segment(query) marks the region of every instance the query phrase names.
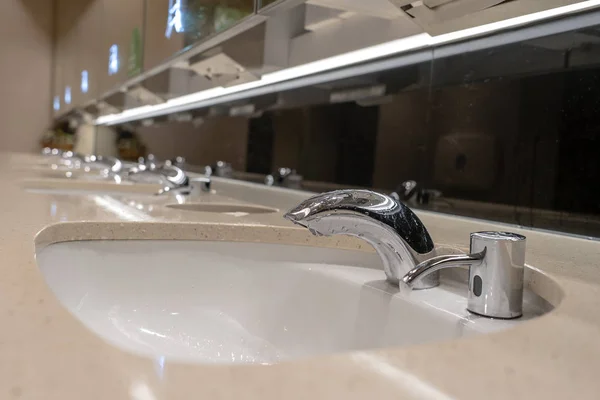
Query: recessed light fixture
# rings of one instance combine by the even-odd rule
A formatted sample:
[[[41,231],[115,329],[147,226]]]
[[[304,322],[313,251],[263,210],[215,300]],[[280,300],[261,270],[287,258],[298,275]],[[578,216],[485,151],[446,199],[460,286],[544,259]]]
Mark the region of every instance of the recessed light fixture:
[[[178,33],[184,32],[183,24],[183,20],[181,0],[170,0],[169,3],[168,15],[167,24],[165,35],[166,38],[170,38],[174,30]]]
[[[60,96],[55,96],[53,100],[53,107],[54,111],[60,111],[61,105]]]
[[[70,86],[66,86],[65,88],[64,99],[65,104],[69,105],[70,103],[71,105],[72,97],[71,88]]]
[[[81,72],[81,92],[84,93],[88,93],[89,87],[89,74],[87,70],[85,70]]]
[[[111,76],[117,74],[119,70],[119,49],[118,45],[114,44],[109,48],[109,55],[108,72],[109,76]]]
[[[113,125],[165,114],[175,110],[179,111],[186,106],[194,104],[203,107],[218,104],[221,97],[311,75],[363,62],[424,48],[432,47],[532,23],[559,16],[600,6],[600,0],[587,0],[581,2],[521,16],[437,36],[432,36],[426,33],[418,34],[350,52],[309,63],[263,75],[260,80],[250,82],[229,87],[217,87],[172,99],[164,103],[151,106],[144,106],[127,110],[120,113],[97,117],[95,124],[102,125]],[[245,97],[240,95],[240,99]]]

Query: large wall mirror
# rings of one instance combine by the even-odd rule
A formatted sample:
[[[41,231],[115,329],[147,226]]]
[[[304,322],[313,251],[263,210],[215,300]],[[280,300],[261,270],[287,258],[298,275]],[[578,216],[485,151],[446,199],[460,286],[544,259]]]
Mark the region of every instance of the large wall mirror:
[[[404,54],[384,60],[381,68],[365,68],[363,73],[192,110],[98,129],[96,149],[119,146],[118,154],[131,159],[150,153],[163,160],[183,156],[191,170],[204,171],[204,167],[222,161],[232,164],[233,177],[262,184],[266,182],[314,192],[349,187],[369,188],[399,195],[413,207],[595,237],[600,237],[599,169],[600,137],[600,79],[600,26],[592,25],[592,12],[459,42]],[[54,78],[55,109],[58,114],[88,101],[157,66],[181,52],[255,15],[256,11],[274,5],[276,1],[231,0],[79,1],[59,0],[59,25]],[[261,75],[293,64],[291,49],[286,61],[263,66],[266,55],[255,64],[263,67]],[[239,43],[263,43],[252,35],[264,35],[266,25],[255,25]],[[216,47],[231,57],[240,47],[228,52],[226,46]],[[288,32],[294,39],[304,31],[296,28]],[[182,93],[199,89],[185,86]],[[289,41],[300,47],[302,41]]]
[[[199,111],[194,122],[157,121],[151,126],[130,126],[151,153],[162,159],[184,156],[189,164],[200,166],[215,164],[219,160],[232,163],[236,178],[263,183],[266,176],[286,167],[302,178],[301,184],[293,183],[293,187],[311,191],[320,191],[346,187],[362,187],[402,194],[405,182],[415,181],[419,196],[404,195],[412,206],[429,210],[592,236],[600,236],[600,206],[597,185],[600,119],[597,95],[600,56],[597,26],[575,28],[563,32],[524,40],[503,41],[489,38],[435,49],[415,58],[420,61],[381,71],[254,99],[255,107],[250,115],[230,116],[228,107]]]

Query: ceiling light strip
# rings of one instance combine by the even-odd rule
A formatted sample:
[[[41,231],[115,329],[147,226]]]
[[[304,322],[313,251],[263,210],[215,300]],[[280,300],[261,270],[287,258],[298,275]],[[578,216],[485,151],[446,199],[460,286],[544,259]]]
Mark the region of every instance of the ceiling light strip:
[[[220,104],[227,103],[260,96],[287,91],[299,88],[312,86],[376,72],[389,70],[432,60],[431,51],[420,51],[403,57],[399,57],[332,71],[322,73],[259,87],[240,92],[233,93],[214,98],[210,98],[191,103],[183,103],[169,108],[168,111],[160,110],[152,110],[144,114],[144,118],[152,118],[161,116],[167,113],[175,113],[204,108]],[[123,114],[118,114],[119,118],[119,122],[109,123],[105,125],[111,125],[129,122],[141,119],[137,116],[127,116],[123,117]]]

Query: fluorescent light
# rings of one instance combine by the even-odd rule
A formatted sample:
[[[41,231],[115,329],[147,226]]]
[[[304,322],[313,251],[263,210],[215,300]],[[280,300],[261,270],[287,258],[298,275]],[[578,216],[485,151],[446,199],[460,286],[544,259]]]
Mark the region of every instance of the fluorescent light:
[[[65,88],[64,99],[65,104],[69,105],[70,104],[72,99],[71,88],[70,86],[66,86]]]
[[[217,87],[172,99],[157,105],[140,107],[127,110],[121,113],[102,116],[96,119],[95,124],[102,125],[110,125],[142,118],[146,115],[162,111],[167,111],[176,107],[218,98],[223,96],[277,83],[366,61],[405,51],[428,46],[431,36],[424,33],[350,52],[340,55],[263,75],[260,80],[229,87]]]
[[[89,74],[87,70],[83,70],[81,73],[81,86],[80,84],[81,92],[84,93],[88,93],[89,87]]]
[[[118,73],[120,67],[119,56],[119,48],[117,44],[113,44],[109,49],[109,57],[108,72],[109,76],[114,75]]]
[[[229,95],[323,72],[359,63],[414,50],[431,47],[510,28],[550,18],[600,6],[600,0],[588,0],[582,2],[504,20],[437,36],[432,36],[426,33],[418,34],[305,64],[263,75],[260,80],[250,82],[230,87],[217,87],[172,99],[160,104],[130,109],[118,114],[114,114],[98,117],[94,122],[98,125],[112,125],[164,114],[176,108],[203,102],[197,106],[207,107],[219,103],[219,98]]]

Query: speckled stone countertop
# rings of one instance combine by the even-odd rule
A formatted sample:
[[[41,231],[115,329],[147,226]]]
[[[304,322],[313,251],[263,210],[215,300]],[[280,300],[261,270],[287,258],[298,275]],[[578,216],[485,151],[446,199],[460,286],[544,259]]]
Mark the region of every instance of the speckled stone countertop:
[[[100,239],[183,239],[256,241],[356,248],[365,244],[350,238],[315,238],[306,231],[293,227],[277,213],[241,216],[183,211],[165,207],[164,200],[142,194],[120,194],[112,195],[35,193],[24,189],[45,182],[52,187],[53,180],[41,180],[36,169],[27,169],[42,158],[34,155],[0,154],[1,203],[0,248],[0,346],[2,357],[0,365],[0,398],[75,400],[110,399],[152,400],[157,399],[438,399],[600,399],[600,242],[542,232],[509,228],[528,237],[526,285],[556,307],[550,313],[502,332],[422,345],[348,353],[265,366],[222,365],[218,366],[185,364],[166,361],[163,376],[158,376],[152,359],[134,355],[111,346],[86,328],[61,305],[50,290],[36,264],[36,249],[61,241]],[[437,243],[468,247],[469,232],[481,230],[508,230],[508,226],[420,211],[420,216]],[[300,201],[306,194],[277,190],[264,197],[265,189],[245,184],[215,182],[216,192],[201,201],[235,203],[244,200],[282,209]],[[115,200],[130,207],[124,211],[113,204]]]

